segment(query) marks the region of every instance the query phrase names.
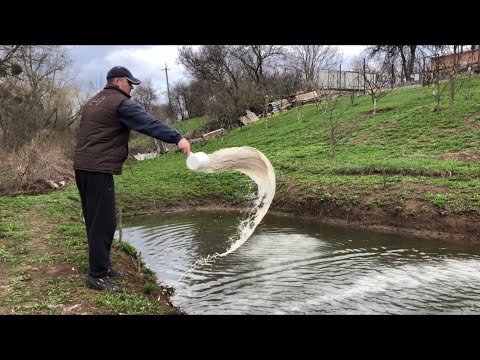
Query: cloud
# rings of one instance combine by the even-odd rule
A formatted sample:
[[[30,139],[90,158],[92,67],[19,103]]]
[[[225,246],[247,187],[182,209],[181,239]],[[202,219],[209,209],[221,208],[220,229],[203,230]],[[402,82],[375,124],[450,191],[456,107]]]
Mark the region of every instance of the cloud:
[[[97,91],[105,86],[106,74],[111,67],[118,65],[127,67],[133,75],[143,81],[150,79],[162,100],[165,100],[167,87],[166,83],[165,64],[168,69],[168,80],[170,87],[180,81],[186,81],[186,73],[182,65],[177,64],[178,50],[179,46],[173,45],[73,45],[67,46],[72,57],[74,70],[77,74],[77,80],[84,90]],[[367,45],[339,45],[339,49],[343,52],[344,64],[348,65],[352,57],[359,54]]]
[[[172,86],[179,81],[185,80],[185,72],[183,66],[176,63],[178,52],[178,46],[173,45],[137,46],[109,46],[90,46],[76,45],[74,46],[68,46],[71,54],[78,80],[83,88],[88,88],[98,90],[105,85],[106,78],[106,74],[111,67],[118,65],[127,67],[132,73],[136,77],[144,81],[150,79],[155,87],[161,92],[167,91],[166,81],[165,66],[168,68],[168,77],[169,85]]]
[[[341,52],[342,51],[343,51],[344,57],[352,57],[360,54],[367,46],[368,45],[341,45],[343,46],[338,46]]]

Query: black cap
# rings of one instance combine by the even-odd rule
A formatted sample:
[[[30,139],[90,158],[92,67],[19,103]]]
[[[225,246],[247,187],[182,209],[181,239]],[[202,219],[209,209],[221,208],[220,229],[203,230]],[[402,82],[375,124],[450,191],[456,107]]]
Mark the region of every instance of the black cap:
[[[122,77],[126,77],[128,81],[135,85],[139,85],[141,82],[140,80],[134,77],[128,69],[122,66],[115,66],[108,71],[107,75],[107,79],[112,78]]]

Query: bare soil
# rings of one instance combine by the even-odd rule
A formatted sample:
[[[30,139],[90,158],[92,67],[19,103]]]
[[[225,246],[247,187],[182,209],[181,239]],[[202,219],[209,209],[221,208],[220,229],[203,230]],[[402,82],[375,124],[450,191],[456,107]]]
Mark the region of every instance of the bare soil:
[[[469,162],[476,163],[480,162],[480,154],[470,151],[463,151],[461,152],[454,152],[456,153],[449,152],[442,154],[436,158],[439,160],[452,159],[465,162]]]
[[[19,220],[27,224],[29,228],[34,229],[34,235],[20,246],[28,250],[26,254],[15,255],[16,262],[0,262],[0,314],[116,314],[116,313],[96,304],[95,299],[99,294],[97,290],[86,288],[85,283],[88,269],[82,268],[76,268],[69,259],[62,261],[62,256],[71,250],[57,246],[47,239],[51,236],[54,225],[46,221],[33,211]],[[117,270],[121,271],[125,275],[121,278],[122,286],[130,294],[144,294],[144,286],[149,281],[141,269],[141,260],[137,254],[131,255],[119,249],[119,241],[114,241],[112,248],[111,260]],[[159,283],[154,288],[147,296],[151,302],[159,305],[162,314],[184,314],[181,310],[177,309],[171,304],[169,295]],[[72,300],[58,302],[46,300],[52,295],[63,293],[67,293]],[[37,308],[42,302],[58,304],[41,308]],[[0,235],[0,243],[9,241]],[[21,277],[28,273],[28,278]],[[21,300],[25,296],[28,300]]]
[[[440,208],[425,200],[427,194],[447,193],[452,192],[452,188],[416,183],[396,184],[394,188],[371,193],[365,196],[364,190],[358,188],[358,193],[362,193],[362,200],[360,204],[342,203],[336,200],[338,195],[334,189],[329,189],[332,199],[326,201],[315,195],[305,194],[305,189],[300,189],[290,182],[285,191],[276,194],[268,213],[284,216],[299,217],[323,223],[382,232],[409,235],[421,238],[442,240],[447,242],[475,246],[480,246],[480,231],[477,226],[480,221],[480,214],[474,212],[456,213],[447,207]],[[196,199],[196,202],[186,202],[173,206],[165,206],[157,203],[157,211],[182,211],[195,209],[200,210],[211,210],[240,211],[245,209],[210,199]],[[398,198],[406,191],[413,193],[412,197],[401,204],[393,202],[384,206],[377,205],[380,198],[390,197],[394,199]],[[355,194],[356,190],[352,187],[351,191]],[[460,152],[457,156],[463,156]]]
[[[480,246],[480,232],[478,228],[480,217],[478,213],[470,212],[456,215],[450,208],[438,208],[431,203],[422,199],[428,193],[439,193],[451,191],[445,187],[421,184],[409,183],[407,184],[399,184],[393,189],[387,189],[380,192],[373,192],[362,200],[361,204],[357,205],[349,204],[338,204],[335,199],[324,201],[317,197],[304,195],[303,191],[297,192],[294,185],[287,191],[287,195],[276,197],[271,207],[272,211],[313,219],[319,222],[391,233],[395,233],[430,239],[444,240],[448,242],[459,243],[475,246]],[[416,195],[400,206],[394,203],[383,206],[375,205],[376,200],[390,196],[394,198],[407,189]],[[335,198],[334,190],[331,197]]]

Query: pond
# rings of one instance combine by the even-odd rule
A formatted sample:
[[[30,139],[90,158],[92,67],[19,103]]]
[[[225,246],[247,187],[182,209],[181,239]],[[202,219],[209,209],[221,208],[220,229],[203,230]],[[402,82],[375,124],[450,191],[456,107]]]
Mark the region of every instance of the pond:
[[[242,217],[239,213],[203,211],[199,212],[185,212],[135,217],[124,220],[123,240],[135,246],[150,269],[157,274],[160,283],[176,287],[175,295],[171,298],[173,305],[190,314],[480,314],[480,250],[448,242],[349,229],[306,221],[298,218],[267,215],[246,242],[233,252],[200,265],[200,260],[228,249]]]

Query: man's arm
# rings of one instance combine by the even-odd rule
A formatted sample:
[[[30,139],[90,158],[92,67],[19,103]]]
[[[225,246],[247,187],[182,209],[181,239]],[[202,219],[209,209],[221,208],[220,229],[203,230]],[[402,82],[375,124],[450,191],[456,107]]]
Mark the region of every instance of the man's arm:
[[[142,107],[129,99],[124,100],[117,109],[118,121],[128,128],[168,143],[174,143],[178,145],[183,138],[183,137],[177,130],[166,125],[157,120]]]

